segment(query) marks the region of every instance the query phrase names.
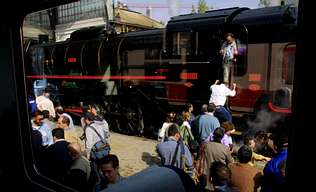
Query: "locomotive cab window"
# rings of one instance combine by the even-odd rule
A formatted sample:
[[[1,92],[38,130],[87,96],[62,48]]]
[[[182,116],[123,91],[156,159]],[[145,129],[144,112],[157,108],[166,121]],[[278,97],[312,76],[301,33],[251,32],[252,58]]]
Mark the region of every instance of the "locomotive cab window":
[[[176,32],[172,34],[172,54],[175,55],[190,55],[192,52],[192,33],[190,32]]]

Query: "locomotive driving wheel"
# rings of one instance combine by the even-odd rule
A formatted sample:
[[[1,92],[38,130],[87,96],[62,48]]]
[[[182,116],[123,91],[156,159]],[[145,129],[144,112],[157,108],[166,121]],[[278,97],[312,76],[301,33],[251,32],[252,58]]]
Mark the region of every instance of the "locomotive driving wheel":
[[[139,105],[134,107],[129,107],[124,110],[122,116],[123,120],[122,118],[121,131],[122,129],[124,133],[131,135],[142,135],[144,127],[143,118],[141,107]]]
[[[111,102],[113,103],[110,108],[107,118],[110,125],[110,129],[117,132],[130,135],[142,135],[143,133],[144,128],[143,117],[142,111],[140,105],[129,105],[123,104],[120,102]]]

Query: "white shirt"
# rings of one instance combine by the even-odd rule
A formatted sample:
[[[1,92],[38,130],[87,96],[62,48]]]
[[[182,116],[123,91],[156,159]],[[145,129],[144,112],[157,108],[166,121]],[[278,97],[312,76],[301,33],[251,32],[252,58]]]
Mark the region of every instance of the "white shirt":
[[[86,137],[85,145],[88,159],[90,157],[90,153],[91,149],[95,143],[101,140],[101,139],[95,131],[90,127],[86,127],[85,131]],[[91,126],[93,126],[103,139],[107,140],[107,135],[109,134],[109,130],[107,122],[105,120],[99,123],[97,122],[92,123]],[[101,125],[101,123],[104,123],[104,126]]]
[[[191,129],[191,127],[188,121],[183,121],[183,124],[180,126],[186,126],[190,131]]]
[[[55,109],[52,101],[48,98],[42,95],[38,97],[37,96],[36,101],[38,110],[42,111],[44,110],[48,110],[50,115],[50,117],[51,115],[54,119],[56,115],[55,114]]]
[[[217,106],[224,106],[226,101],[227,96],[234,96],[236,95],[236,91],[234,90],[230,90],[225,84],[221,84],[219,85],[212,85],[210,88],[212,92],[209,102],[209,103],[213,103]]]
[[[159,131],[158,137],[159,135],[158,141],[160,138],[162,143],[167,136],[168,138],[168,134],[167,133],[169,126],[173,123],[169,122],[164,122],[161,129]]]

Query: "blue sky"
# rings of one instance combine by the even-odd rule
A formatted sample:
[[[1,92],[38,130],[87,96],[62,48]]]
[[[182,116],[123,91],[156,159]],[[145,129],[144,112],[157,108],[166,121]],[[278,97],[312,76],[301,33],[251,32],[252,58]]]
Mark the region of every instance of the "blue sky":
[[[199,0],[119,0],[127,5],[131,5],[128,7],[132,10],[145,14],[145,7],[148,5],[152,5],[153,7],[151,10],[151,17],[159,21],[164,21],[166,24],[171,15],[176,15],[190,13],[191,11],[191,5],[195,5],[196,8]],[[257,8],[258,6],[259,0],[205,0],[208,6],[212,6],[216,9],[231,7],[242,7]],[[169,7],[175,8],[173,9]]]

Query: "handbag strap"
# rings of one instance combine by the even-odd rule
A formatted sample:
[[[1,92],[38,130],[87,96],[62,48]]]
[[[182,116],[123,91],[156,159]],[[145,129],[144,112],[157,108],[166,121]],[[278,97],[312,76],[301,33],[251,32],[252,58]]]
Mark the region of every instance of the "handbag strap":
[[[194,140],[194,137],[190,129],[186,126],[185,127],[186,131],[189,133],[190,139],[190,140]]]
[[[179,141],[178,140],[176,148],[175,149],[175,150],[171,164],[171,165],[176,166],[174,165],[176,161],[176,157],[178,152],[179,145]]]
[[[93,125],[88,125],[88,127],[89,127],[93,130],[95,130],[94,131],[99,137],[104,144],[106,143],[104,139],[102,137],[97,131],[95,128],[96,127],[91,126]]]

